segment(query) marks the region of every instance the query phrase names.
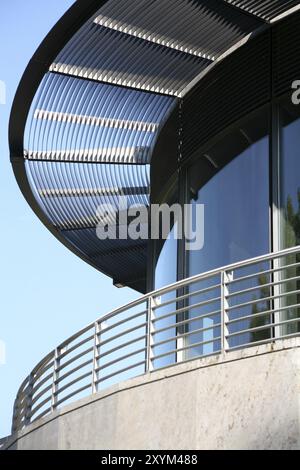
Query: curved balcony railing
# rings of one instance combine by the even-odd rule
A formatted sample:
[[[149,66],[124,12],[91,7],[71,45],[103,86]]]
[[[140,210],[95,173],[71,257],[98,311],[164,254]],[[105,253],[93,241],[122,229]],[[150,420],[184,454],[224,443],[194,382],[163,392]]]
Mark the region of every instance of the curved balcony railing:
[[[300,334],[300,246],[228,266],[186,279],[148,294],[137,300],[114,311],[82,329],[49,353],[33,370],[21,385],[15,401],[12,431],[16,431],[74,399],[80,398],[126,379],[181,362],[214,354],[225,354],[231,350],[261,344]]]

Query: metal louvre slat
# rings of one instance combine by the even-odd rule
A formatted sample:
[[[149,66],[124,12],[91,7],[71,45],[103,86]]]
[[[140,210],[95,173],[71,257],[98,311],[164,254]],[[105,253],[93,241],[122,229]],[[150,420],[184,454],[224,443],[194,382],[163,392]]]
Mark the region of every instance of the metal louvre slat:
[[[112,0],[102,7],[95,21],[103,20],[105,26],[117,27],[124,32],[130,31],[130,34],[138,35],[146,40],[154,41],[187,53],[213,58],[217,56],[223,51],[225,38],[226,46],[238,41],[242,34],[246,34],[260,24],[259,20],[245,15],[243,11],[233,10],[230,6],[216,0],[206,0],[190,2],[184,2],[180,0],[158,0],[150,2],[146,0],[133,0],[129,2]]]
[[[261,18],[267,21],[271,20],[277,16],[287,11],[293,7],[300,4],[300,2],[296,0],[224,0],[229,4],[237,7],[243,10]]]

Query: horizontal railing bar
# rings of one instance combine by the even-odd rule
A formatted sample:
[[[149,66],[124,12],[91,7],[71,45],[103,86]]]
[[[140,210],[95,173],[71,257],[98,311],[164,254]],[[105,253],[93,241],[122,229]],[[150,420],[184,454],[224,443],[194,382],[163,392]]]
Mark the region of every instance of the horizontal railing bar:
[[[241,308],[263,302],[269,301],[279,297],[279,295],[271,295],[273,296],[263,297],[242,303],[232,306],[226,307],[226,311],[228,311],[228,312],[236,309]]]
[[[295,281],[299,281],[300,280],[300,276],[296,276],[289,278],[285,278],[284,280],[280,280],[273,283],[274,285],[279,284],[291,282]]]
[[[258,331],[264,330],[266,329],[270,329],[277,325],[278,324],[271,323],[267,323],[269,324],[262,325],[258,327],[248,328],[249,329],[240,330],[237,332],[231,333],[226,335],[226,338],[230,339],[229,338],[245,334],[252,333]]]
[[[113,353],[114,352],[130,345],[136,342],[142,341],[143,340],[147,338],[147,335],[145,334],[138,337],[116,346],[116,347],[110,349],[107,351],[99,353],[101,354],[96,355],[96,360],[97,360],[106,356]]]
[[[284,284],[291,281],[299,280],[300,278],[300,276],[296,276],[296,277],[284,279],[282,280],[274,281],[253,287],[242,290],[232,293],[227,294],[226,297],[226,298],[230,298],[235,296],[240,295],[264,288],[268,287],[272,287],[277,285]]]
[[[212,352],[203,354],[200,356],[196,356],[192,358],[187,358],[180,362],[180,364],[184,363],[188,363],[195,360],[200,359],[207,358],[207,357],[219,355],[221,353],[221,349],[219,349]],[[176,363],[168,365],[158,366],[154,369],[156,370],[160,370],[177,365],[178,364],[176,361]],[[155,362],[156,359],[152,360]]]
[[[151,293],[149,293],[125,305],[114,310],[103,316],[98,319],[98,322],[104,322],[108,320],[113,317],[130,310],[135,307],[143,304],[147,302],[147,300],[151,297]]]
[[[114,360],[110,361],[95,368],[95,372],[97,372],[115,364],[138,354],[140,354],[146,351],[148,349],[145,347],[135,351],[122,356]],[[101,360],[101,357],[100,358]]]
[[[47,413],[51,412],[52,409],[51,406],[49,407],[45,410],[42,412],[37,416],[33,419],[32,418],[31,422],[34,422],[46,415]]]
[[[262,275],[269,274],[271,274],[276,271],[275,269],[271,268],[270,269],[261,271],[257,271],[254,273],[236,278],[230,279],[229,278],[226,282],[226,285],[230,286],[230,285],[252,279]]]
[[[290,338],[297,337],[299,336],[299,332],[294,332],[296,333],[287,334],[270,338],[268,338],[254,342],[250,342],[239,345],[233,346],[226,349],[226,351],[228,351],[240,349],[258,345],[263,344],[275,343],[276,341]]]
[[[91,388],[91,384],[90,383],[86,385],[81,387],[75,391],[69,394],[57,401],[56,405],[57,407],[62,403],[70,398],[71,398],[77,394],[89,388]]]
[[[227,311],[231,311],[235,309],[240,308],[262,302],[271,300],[275,300],[280,298],[285,297],[292,295],[298,294],[300,293],[300,289],[298,290],[292,291],[274,295],[263,298],[257,299],[240,304],[234,305],[236,306],[231,306],[226,308]]]
[[[109,379],[116,375],[118,375],[125,372],[129,370],[146,364],[146,360],[144,360],[132,365],[131,365],[105,376],[97,380],[96,383],[97,384],[104,381]]]
[[[154,361],[158,359],[172,354],[176,354],[178,352],[183,351],[189,349],[207,344],[213,343],[219,340],[221,340],[221,337],[216,337],[218,338],[213,338],[209,340],[200,342],[194,343],[190,345],[179,348],[174,349],[170,351],[159,355],[153,356],[152,361]]]
[[[181,326],[188,323],[193,323],[193,322],[201,320],[201,319],[210,318],[214,316],[222,314],[220,310],[215,310],[215,311],[207,313],[194,317],[189,318],[175,323],[159,329],[157,329],[150,333],[153,337],[154,336],[159,333],[166,331],[169,329],[176,327]]]
[[[202,294],[216,289],[221,287],[221,284],[217,284],[204,289],[198,289],[200,290],[190,292],[169,300],[153,306],[153,310],[159,309],[164,307],[170,304],[178,302],[187,298]]]
[[[226,325],[229,325],[243,321],[245,321],[250,320],[255,318],[264,316],[271,315],[275,312],[274,309],[270,309],[268,310],[264,310],[264,311],[253,314],[245,315],[247,316],[240,317],[230,320],[226,321]],[[280,309],[276,309],[277,312]]]
[[[56,385],[62,382],[63,380],[77,371],[85,367],[93,362],[93,358],[90,359],[80,364],[71,370],[62,375],[60,375],[55,381],[54,379],[54,384],[56,384]]]
[[[22,393],[18,394],[15,400],[15,407],[18,406],[27,398],[28,394],[28,393],[25,392],[29,391],[30,393],[30,385],[28,384],[25,390],[22,391]]]
[[[77,338],[81,336],[89,330],[94,328],[95,323],[97,323],[97,321],[93,323],[88,325],[82,329],[78,332],[73,335],[59,345],[57,349],[61,350],[63,349],[72,342],[76,340]]]
[[[222,267],[221,270],[216,269],[208,272],[206,273],[198,274],[194,276],[187,278],[181,280],[147,294],[149,296],[156,297],[162,297],[162,296],[174,291],[181,289],[187,286],[191,286],[199,282],[214,278],[214,277],[219,276],[221,271],[222,271]]]
[[[240,295],[242,295],[259,290],[260,290],[267,287],[273,287],[275,284],[276,283],[272,281],[272,282],[260,285],[259,285],[249,288],[232,293],[227,294],[226,297],[227,299],[230,298]]]
[[[81,341],[70,348],[69,348],[62,353],[61,352],[58,356],[58,360],[61,360],[66,356],[72,352],[88,342],[93,340],[94,338],[94,334],[93,334],[85,338]]]
[[[40,380],[38,379],[43,376],[46,371],[53,368],[54,362],[54,357],[47,365],[40,370],[35,372],[33,375],[32,373],[33,377],[34,381]]]
[[[48,396],[41,402],[35,407],[31,409],[30,416],[30,418],[41,408],[48,402],[51,402],[51,394]]]
[[[33,387],[31,392],[32,394],[33,396],[37,390],[45,383],[53,377],[53,372],[51,372],[39,382]]]
[[[257,272],[249,275],[243,276],[226,281],[226,284],[229,285],[251,279],[251,278],[266,274],[270,274],[281,271],[285,269],[289,269],[293,267],[300,266],[300,262],[296,262],[298,263],[293,263],[289,265],[282,266],[277,268],[271,268],[267,270]]]
[[[33,399],[32,397],[32,402],[31,400],[32,405],[36,403],[39,399],[42,396],[50,390],[52,389],[52,383],[46,387],[39,392]]]
[[[82,352],[81,352],[70,359],[64,363],[59,365],[57,368],[57,372],[58,372],[62,370],[72,363],[81,358],[87,354],[93,351],[93,346],[90,347]]]
[[[115,328],[116,327],[128,322],[141,316],[147,314],[147,310],[145,310],[132,315],[132,316],[119,321],[112,325],[110,325],[103,328],[101,325],[101,329],[99,333],[96,334],[99,336],[101,336],[101,334],[105,333],[110,330]]]
[[[300,306],[299,304],[292,304],[292,305],[281,307],[275,309],[271,309],[261,312],[259,312],[255,314],[251,314],[241,317],[227,321],[226,324],[228,325],[242,321],[248,320],[254,318],[261,316],[270,315],[284,311],[288,309],[299,308]]]
[[[243,330],[226,335],[227,338],[240,335],[254,332],[262,330],[276,327],[292,323],[299,323],[300,321],[300,316],[299,318],[295,318],[278,322],[274,322],[269,324],[263,325],[256,327]]]
[[[152,322],[155,323],[159,321],[163,320],[171,316],[175,316],[176,315],[184,312],[188,310],[190,310],[208,305],[212,303],[215,303],[221,300],[221,297],[217,297],[208,300],[199,302],[195,304],[189,305],[183,307],[173,311],[170,313],[153,318]]]
[[[69,382],[54,392],[55,397],[56,396],[63,392],[63,391],[67,389],[71,386],[80,381],[92,375],[93,371],[89,371],[85,373],[78,377],[77,377],[70,382]]]
[[[109,338],[105,340],[99,342],[98,347],[104,346],[106,344],[119,338],[135,331],[139,329],[144,328],[147,326],[147,322],[144,322],[136,326],[121,332],[120,333]]]
[[[50,367],[49,366],[53,365],[53,360],[55,352],[55,350],[53,350],[45,356],[35,367],[32,371],[30,375],[35,376],[41,370],[46,370]]]
[[[161,346],[161,345],[169,343],[169,342],[178,340],[178,339],[190,336],[212,330],[221,326],[221,323],[219,323],[209,327],[201,328],[187,332],[179,334],[177,334],[177,335],[162,341],[158,342],[157,342],[150,347],[153,349],[155,349],[157,347]]]
[[[21,396],[28,387],[29,383],[29,377],[30,376],[26,377],[19,388],[16,396],[16,398],[17,400],[19,396]]]
[[[300,262],[294,262],[296,263],[292,263],[288,265],[281,266],[277,268],[274,268],[274,272],[283,270],[287,270],[295,267],[299,267],[300,266]]]
[[[275,342],[275,338],[273,337],[269,338],[268,338],[261,340],[251,342],[243,343],[240,345],[231,346],[227,348],[226,347],[226,352],[242,349],[249,347],[254,347],[258,345],[270,343],[274,343]]]
[[[202,314],[198,316],[188,318],[184,320],[177,322],[176,321],[176,326],[180,326],[185,324],[188,323],[193,323],[200,320],[207,318],[210,318],[221,314],[221,310],[219,309],[208,313]],[[155,330],[154,334],[157,332],[159,332],[159,330]]]
[[[24,406],[18,413],[18,417],[17,419],[20,423],[24,417],[25,417],[26,413],[28,407],[26,406]]]

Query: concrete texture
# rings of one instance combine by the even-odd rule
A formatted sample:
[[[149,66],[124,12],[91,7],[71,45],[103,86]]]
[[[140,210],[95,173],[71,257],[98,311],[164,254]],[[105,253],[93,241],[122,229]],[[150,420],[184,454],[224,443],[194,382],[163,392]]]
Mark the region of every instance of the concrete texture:
[[[10,449],[222,449],[300,449],[300,337],[269,344],[193,361],[154,372],[125,382],[68,406],[30,425],[16,435],[12,436],[6,447]]]

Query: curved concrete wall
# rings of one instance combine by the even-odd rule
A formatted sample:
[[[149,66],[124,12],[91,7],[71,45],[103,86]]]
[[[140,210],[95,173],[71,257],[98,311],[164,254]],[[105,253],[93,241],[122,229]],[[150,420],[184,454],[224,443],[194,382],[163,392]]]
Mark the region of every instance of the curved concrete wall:
[[[228,353],[224,356],[215,356],[182,364],[136,378],[68,406],[32,424],[16,435],[12,436],[6,448],[11,449],[214,449],[300,449],[300,337],[253,348]]]

